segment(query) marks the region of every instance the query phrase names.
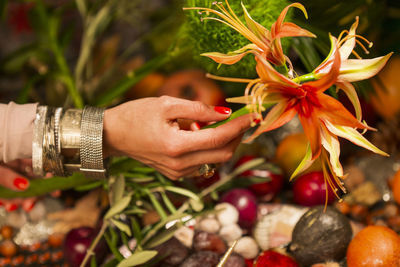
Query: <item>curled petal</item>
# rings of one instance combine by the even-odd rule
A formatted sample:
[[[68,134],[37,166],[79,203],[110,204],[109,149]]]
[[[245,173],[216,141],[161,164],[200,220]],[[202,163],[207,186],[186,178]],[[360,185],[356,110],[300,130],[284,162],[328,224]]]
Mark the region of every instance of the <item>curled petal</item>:
[[[292,174],[290,178],[290,181],[298,175],[303,172],[307,169],[313,164],[315,160],[312,159],[312,153],[309,143],[306,150],[306,153],[304,157],[300,163]]]
[[[281,102],[272,107],[271,109],[268,113],[267,115],[255,132],[247,139],[244,142],[248,143],[255,139],[258,136],[262,133],[265,132],[278,128],[291,120],[296,114],[296,113],[295,109],[291,108],[288,109],[288,103],[286,102]]]
[[[336,84],[339,88],[343,90],[351,102],[355,110],[357,120],[361,121],[362,117],[362,112],[360,102],[356,91],[354,87],[351,83],[347,82],[337,82]]]
[[[321,152],[321,142],[320,125],[320,121],[317,116],[313,113],[310,114],[312,115],[306,116],[300,116],[299,114],[299,119],[302,125],[305,135],[306,135],[311,147],[312,154],[312,158],[313,160],[317,158],[320,154]]]
[[[240,60],[247,54],[251,53],[256,50],[259,50],[257,46],[253,44],[249,44],[239,49],[234,51],[227,54],[225,54],[217,52],[213,52],[205,53],[201,54],[201,56],[205,56],[210,58],[217,62],[217,63],[230,65],[234,64]]]
[[[337,39],[333,36],[330,33],[329,35],[331,46],[330,50],[327,56],[317,68],[313,71],[315,74],[322,73],[327,73],[329,69],[327,67],[328,61],[331,60],[334,55],[336,50],[337,50]]]
[[[371,59],[355,59],[345,60],[341,65],[340,70],[339,79],[350,82],[354,82],[364,80],[372,77],[378,73],[385,65],[388,60],[393,53],[393,51],[385,56],[375,58]]]
[[[324,122],[326,126],[331,133],[346,139],[357,145],[365,148],[375,153],[385,156],[389,156],[387,153],[381,150],[375,146],[371,143],[365,138],[355,129],[350,127],[335,125],[331,123],[328,121],[324,120]]]
[[[372,130],[376,130],[364,124],[355,118],[339,101],[325,94],[320,94],[318,97],[319,103],[321,103],[321,106],[318,111],[318,116],[322,119],[329,121],[333,124],[346,126],[356,128]]]
[[[275,38],[292,37],[301,37],[299,36],[306,37],[311,37],[315,38],[317,36],[307,30],[302,28],[299,26],[293,23],[289,22],[285,22],[285,24],[284,22],[280,31],[275,37]]]
[[[358,26],[359,21],[359,17],[357,15],[356,20],[351,27],[349,31],[348,36],[353,36],[355,37],[349,37],[345,42],[340,48],[339,50],[342,62],[343,61],[347,59],[348,59],[354,48],[356,43],[356,36],[355,38],[356,29]]]
[[[289,9],[289,8],[294,7],[295,7],[301,10],[304,14],[307,19],[309,17],[305,8],[302,4],[298,3],[294,3],[285,7],[280,14],[276,22],[271,26],[271,30],[272,38],[274,38],[278,35],[282,28],[283,22],[286,16]]]
[[[340,144],[337,137],[333,135],[323,126],[321,131],[321,138],[322,146],[329,152],[330,156],[330,163],[332,167],[333,172],[339,177],[343,177],[343,168],[339,160],[340,150]]]

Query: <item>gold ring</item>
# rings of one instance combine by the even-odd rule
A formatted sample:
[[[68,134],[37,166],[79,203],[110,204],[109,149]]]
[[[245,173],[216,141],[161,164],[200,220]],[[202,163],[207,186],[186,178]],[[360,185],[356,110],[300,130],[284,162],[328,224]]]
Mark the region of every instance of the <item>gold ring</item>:
[[[202,165],[201,165],[198,171],[200,175],[204,177],[205,178],[211,178],[215,173],[216,169],[216,165],[214,164],[204,164]]]

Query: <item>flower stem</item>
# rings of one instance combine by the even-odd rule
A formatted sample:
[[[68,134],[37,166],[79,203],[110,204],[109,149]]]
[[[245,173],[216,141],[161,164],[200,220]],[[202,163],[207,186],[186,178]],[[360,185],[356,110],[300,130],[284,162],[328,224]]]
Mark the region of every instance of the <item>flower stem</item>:
[[[315,74],[313,73],[309,73],[305,74],[301,76],[297,77],[292,80],[293,81],[297,83],[302,83],[310,81],[314,81],[318,79],[317,78]]]

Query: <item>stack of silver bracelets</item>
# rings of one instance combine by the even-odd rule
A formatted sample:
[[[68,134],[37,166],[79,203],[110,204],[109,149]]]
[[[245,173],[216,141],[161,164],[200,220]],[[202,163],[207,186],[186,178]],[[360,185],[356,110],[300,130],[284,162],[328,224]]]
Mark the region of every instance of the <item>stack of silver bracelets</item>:
[[[36,175],[41,176],[48,172],[50,172],[58,176],[66,176],[70,175],[74,172],[83,172],[86,177],[97,178],[105,178],[107,174],[104,164],[103,155],[103,146],[102,142],[104,109],[86,106],[83,110],[73,109],[54,108],[45,106],[38,106],[34,126],[32,152],[33,170]]]

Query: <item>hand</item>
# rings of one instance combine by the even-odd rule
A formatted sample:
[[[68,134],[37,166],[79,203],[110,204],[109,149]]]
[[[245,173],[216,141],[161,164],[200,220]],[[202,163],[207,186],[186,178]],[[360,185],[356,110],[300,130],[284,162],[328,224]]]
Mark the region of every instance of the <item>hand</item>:
[[[254,114],[244,115],[218,127],[196,131],[182,130],[179,126],[177,119],[188,119],[204,123],[223,120],[230,116],[231,110],[224,107],[212,107],[198,102],[163,96],[158,98],[145,98],[128,102],[105,111],[104,120],[104,148],[105,156],[119,156],[123,155],[131,157],[153,167],[171,179],[177,179],[182,177],[194,175],[201,165],[207,163],[218,163],[228,161],[232,156],[235,149],[240,142],[243,134],[250,126]],[[196,128],[194,123],[192,129]]]
[[[15,191],[22,191],[26,190],[29,186],[29,180],[23,175],[20,173],[32,174],[32,164],[31,160],[16,160],[11,162],[6,165],[0,165],[0,185],[8,188]],[[17,209],[20,205],[25,211],[29,211],[34,207],[35,198],[27,198],[23,199],[17,198],[19,199],[0,199],[0,206],[4,205],[5,209],[10,212]]]

